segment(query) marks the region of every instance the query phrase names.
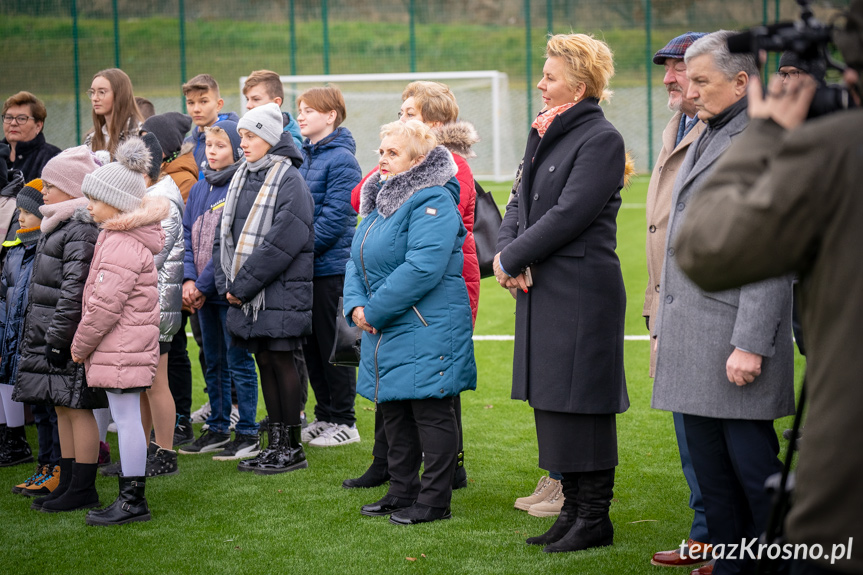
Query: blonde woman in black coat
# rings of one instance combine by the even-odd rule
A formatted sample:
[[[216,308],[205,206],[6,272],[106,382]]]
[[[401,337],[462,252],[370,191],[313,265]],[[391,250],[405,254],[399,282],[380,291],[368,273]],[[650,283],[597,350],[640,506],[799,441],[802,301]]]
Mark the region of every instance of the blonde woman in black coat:
[[[629,407],[623,364],[625,293],[616,247],[616,219],[628,164],[622,137],[605,118],[599,102],[608,96],[607,86],[613,72],[612,54],[607,45],[584,34],[554,35],[547,44],[547,58],[539,85],[545,106],[533,124],[526,147],[520,188],[507,209],[498,239],[495,274],[500,284],[517,294],[512,398],[527,400],[534,409],[539,449],[539,467],[561,472],[565,504],[556,522],[546,534],[528,539],[527,543],[545,545],[545,552],[571,551],[613,544],[613,529],[609,516],[617,458],[616,415]]]

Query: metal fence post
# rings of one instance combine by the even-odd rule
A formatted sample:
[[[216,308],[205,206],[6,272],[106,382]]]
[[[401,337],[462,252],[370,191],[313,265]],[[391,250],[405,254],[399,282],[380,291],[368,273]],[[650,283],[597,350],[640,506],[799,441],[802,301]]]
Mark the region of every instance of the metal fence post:
[[[291,54],[290,57],[291,75],[297,75],[296,62],[296,52],[297,48],[296,35],[295,8],[295,0],[290,0],[289,19],[290,17],[290,50]]]
[[[118,8],[118,0],[112,0],[114,35],[114,43],[115,65],[116,69],[121,67],[120,50],[119,29]]]
[[[653,166],[653,116],[652,93],[652,4],[651,0],[646,0],[645,5],[645,31],[646,35],[645,52],[646,79],[647,95],[647,108],[648,166]]]
[[[185,45],[186,41],[185,36],[185,0],[179,0],[179,37],[180,59],[180,81],[181,85],[186,82],[186,58]],[[182,113],[186,113],[187,109],[185,96],[181,96]]]
[[[328,12],[328,0],[322,0],[321,9],[321,14],[323,29],[323,45],[324,59],[323,63],[325,76],[330,74],[329,49]]]
[[[72,31],[73,39],[74,80],[75,100],[76,142],[82,142],[81,131],[81,117],[80,113],[81,103],[81,96],[79,70],[80,67],[79,56],[78,20],[77,9],[77,4],[76,0],[71,0]]]
[[[409,5],[409,32],[410,54],[410,71],[415,74],[416,71],[416,47],[415,24],[415,0],[410,0]]]
[[[525,20],[526,63],[526,96],[528,131],[532,122],[532,97],[531,82],[532,78],[531,53],[531,46],[532,42],[531,35],[531,25],[530,0],[524,0]]]

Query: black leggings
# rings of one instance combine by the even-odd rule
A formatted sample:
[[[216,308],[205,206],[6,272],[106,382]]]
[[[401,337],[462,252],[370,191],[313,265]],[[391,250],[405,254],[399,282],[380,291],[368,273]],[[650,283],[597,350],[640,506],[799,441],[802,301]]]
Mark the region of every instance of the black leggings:
[[[300,412],[302,408],[302,397],[303,391],[295,364],[293,351],[276,351],[269,350],[256,353],[255,358],[260,374],[262,392],[270,422],[288,425],[300,425]]]

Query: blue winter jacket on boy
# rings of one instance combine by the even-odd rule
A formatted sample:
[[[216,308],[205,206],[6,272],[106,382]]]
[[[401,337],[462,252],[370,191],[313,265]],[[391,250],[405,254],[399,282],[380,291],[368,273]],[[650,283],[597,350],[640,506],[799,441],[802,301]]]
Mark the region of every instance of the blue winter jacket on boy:
[[[199,126],[196,125],[189,136],[185,138],[184,143],[194,143],[193,153],[199,173],[199,181],[204,179],[204,168],[208,167],[206,155],[206,131]],[[232,112],[218,114],[216,122],[227,120],[237,122],[239,118],[236,113]]]
[[[351,315],[354,308],[363,306],[366,321],[379,331],[375,335],[363,331],[357,393],[376,402],[452,397],[476,386],[477,373],[472,342],[472,317],[466,285],[462,276],[463,256],[461,248],[467,233],[458,210],[459,184],[455,177],[456,165],[449,151],[439,145],[431,151],[422,163],[381,183],[378,171],[371,175],[362,187],[360,213],[364,218],[358,228],[348,264],[344,287],[344,312],[349,324],[354,325]]]
[[[219,294],[216,288],[212,260],[214,239],[219,227],[226,196],[230,182],[239,165],[245,160],[241,160],[220,171],[211,170],[208,166],[203,169],[205,179],[197,182],[191,189],[183,218],[185,248],[184,269],[184,281],[195,280],[196,288],[212,303],[227,305],[227,300]]]
[[[14,385],[14,380],[18,358],[18,342],[27,304],[28,290],[39,235],[36,240],[25,244],[18,239],[4,242],[3,246],[8,248],[4,262],[2,277],[0,281],[0,337],[0,384]]]
[[[344,275],[357,222],[357,215],[351,204],[351,190],[362,180],[362,172],[355,157],[356,143],[348,128],[339,127],[331,134],[313,145],[307,138],[303,145],[303,162],[299,169],[309,188],[315,203],[314,214],[315,241],[314,250],[314,277]]]

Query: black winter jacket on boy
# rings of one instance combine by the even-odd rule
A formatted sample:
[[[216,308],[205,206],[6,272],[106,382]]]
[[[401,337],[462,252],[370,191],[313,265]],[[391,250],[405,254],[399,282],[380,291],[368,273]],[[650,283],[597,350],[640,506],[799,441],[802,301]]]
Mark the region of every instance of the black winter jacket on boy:
[[[230,285],[222,269],[220,253],[220,230],[216,231],[213,249],[213,266],[217,289],[223,298],[228,292],[245,303],[252,300],[261,290],[265,290],[265,308],[258,310],[256,322],[250,312],[247,316],[240,307],[232,305],[228,311],[227,320],[228,331],[232,336],[246,340],[259,338],[278,339],[307,336],[311,333],[312,287],[314,260],[314,233],[313,222],[314,202],[307,186],[298,169],[303,160],[289,132],[283,132],[280,141],[267,153],[285,158],[293,164],[286,174],[278,190],[272,226],[262,242],[244,264]],[[239,197],[231,232],[235,243],[269,170],[249,173]]]
[[[69,219],[59,222],[55,228],[45,233],[39,242],[31,276],[27,313],[21,338],[20,355],[13,399],[20,402],[89,409],[108,406],[104,391],[87,388],[82,364],[72,363],[70,347],[82,315],[82,297],[99,231],[86,209],[80,206]],[[47,343],[59,350],[66,360],[64,367],[55,367],[49,364],[46,354]]]

